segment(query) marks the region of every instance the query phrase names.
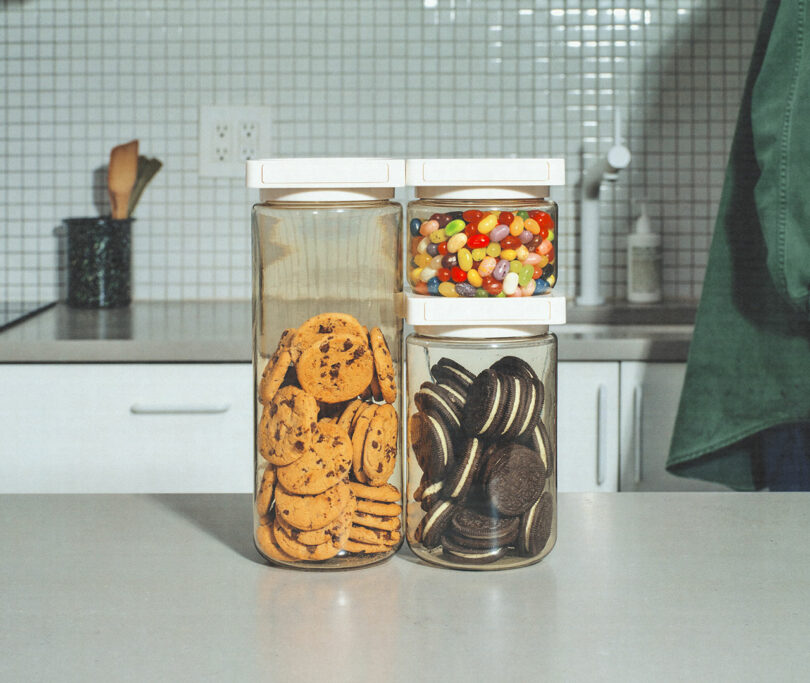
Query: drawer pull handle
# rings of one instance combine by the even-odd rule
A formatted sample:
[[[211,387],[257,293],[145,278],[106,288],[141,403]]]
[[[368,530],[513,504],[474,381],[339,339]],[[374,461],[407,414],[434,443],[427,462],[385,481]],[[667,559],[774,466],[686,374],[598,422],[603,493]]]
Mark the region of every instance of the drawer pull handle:
[[[158,404],[136,403],[131,406],[130,410],[132,414],[157,415],[194,414],[221,414],[226,412],[231,408],[230,404]]]

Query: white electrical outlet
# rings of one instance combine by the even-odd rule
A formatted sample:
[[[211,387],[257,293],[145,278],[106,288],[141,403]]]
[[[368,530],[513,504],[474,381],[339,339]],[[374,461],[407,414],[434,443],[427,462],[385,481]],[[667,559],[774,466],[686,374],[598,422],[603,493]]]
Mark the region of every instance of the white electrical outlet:
[[[271,155],[271,127],[270,110],[264,107],[246,106],[203,106],[200,110],[199,141],[199,175],[206,177],[244,177],[246,160]]]

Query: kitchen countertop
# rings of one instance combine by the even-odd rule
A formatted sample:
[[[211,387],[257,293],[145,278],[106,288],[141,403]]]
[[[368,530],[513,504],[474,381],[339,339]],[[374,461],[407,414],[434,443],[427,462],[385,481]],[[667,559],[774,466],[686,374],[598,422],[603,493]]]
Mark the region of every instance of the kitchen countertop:
[[[463,572],[427,567],[405,549],[381,565],[354,571],[305,572],[267,567],[252,547],[250,497],[246,495],[0,495],[0,680],[213,680],[489,680],[710,681],[805,680],[810,664],[808,606],[810,602],[810,494],[677,493],[623,494],[559,494],[558,545],[544,561],[527,568],[497,572]]]
[[[249,362],[251,358],[251,302],[240,301],[134,302],[129,308],[108,310],[78,310],[59,304],[0,333],[0,362]],[[584,309],[568,303],[568,325],[552,327],[559,339],[558,354],[560,361],[644,360],[649,361],[686,361],[695,311],[694,303],[661,306],[607,306]]]

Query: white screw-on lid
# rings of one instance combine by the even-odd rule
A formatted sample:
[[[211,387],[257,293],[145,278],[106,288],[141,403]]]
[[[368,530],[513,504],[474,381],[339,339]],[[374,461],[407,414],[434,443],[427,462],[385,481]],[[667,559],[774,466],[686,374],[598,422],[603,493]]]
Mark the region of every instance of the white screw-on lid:
[[[426,198],[485,199],[508,199],[543,198],[548,196],[550,186],[565,185],[565,159],[538,158],[534,159],[516,158],[511,159],[410,159],[406,161],[405,181],[407,185],[416,187],[416,196]]]
[[[566,297],[552,294],[527,297],[488,298],[466,297],[447,297],[415,294],[409,291],[404,296],[404,317],[407,323],[411,324],[417,333],[432,336],[441,336],[475,338],[516,337],[533,336],[545,333],[549,325],[563,325],[566,321]]]
[[[394,197],[394,188],[403,186],[405,182],[405,161],[400,159],[354,158],[270,158],[246,161],[246,187],[261,189],[261,200],[310,201],[344,201],[384,199]]]

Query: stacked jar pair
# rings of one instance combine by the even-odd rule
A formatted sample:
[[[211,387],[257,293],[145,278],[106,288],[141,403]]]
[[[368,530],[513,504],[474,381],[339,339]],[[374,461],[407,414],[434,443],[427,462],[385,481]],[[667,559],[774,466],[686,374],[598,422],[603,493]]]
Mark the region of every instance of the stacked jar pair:
[[[548,186],[563,183],[561,160],[408,160],[360,159],[272,159],[248,162],[248,185],[261,189],[261,202],[253,207],[255,426],[254,538],[258,549],[272,564],[303,568],[339,568],[372,564],[391,557],[405,538],[415,553],[431,564],[466,569],[506,568],[536,562],[552,549],[556,534],[556,339],[546,331],[555,306],[557,206],[546,198]],[[405,237],[401,207],[392,200],[395,186],[413,185],[419,198],[409,204]],[[403,350],[402,317],[415,328]],[[499,299],[528,297],[517,307]],[[400,257],[403,236],[407,244],[405,261]]]

